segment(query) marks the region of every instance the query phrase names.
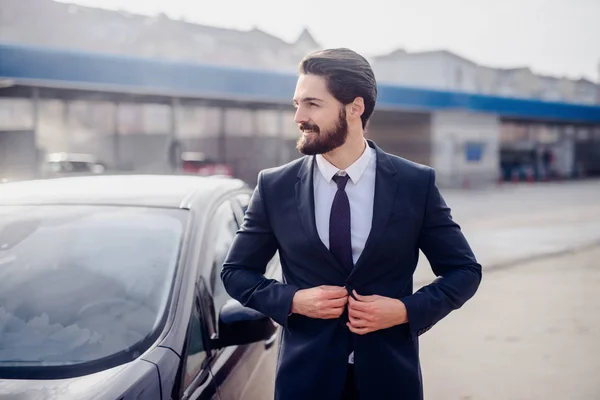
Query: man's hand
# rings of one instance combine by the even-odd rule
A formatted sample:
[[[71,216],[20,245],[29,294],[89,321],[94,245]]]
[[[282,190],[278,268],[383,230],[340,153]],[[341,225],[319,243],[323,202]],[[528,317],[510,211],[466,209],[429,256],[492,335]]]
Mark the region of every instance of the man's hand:
[[[311,318],[320,319],[332,319],[340,317],[343,312],[348,301],[348,292],[344,287],[332,286],[319,286],[314,288],[299,290],[295,293],[292,302],[292,313],[304,315]]]
[[[360,296],[354,290],[353,293],[357,300],[350,297],[349,302],[349,321],[347,325],[352,332],[361,335],[368,333],[402,324],[408,322],[406,307],[400,300],[377,295],[367,296]]]

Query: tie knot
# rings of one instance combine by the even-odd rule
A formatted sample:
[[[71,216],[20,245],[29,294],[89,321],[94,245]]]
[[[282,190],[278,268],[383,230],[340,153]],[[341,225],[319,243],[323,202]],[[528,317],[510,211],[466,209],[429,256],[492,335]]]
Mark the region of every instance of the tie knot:
[[[338,174],[334,175],[333,179],[336,183],[338,187],[338,190],[344,190],[347,183],[349,179],[349,177],[347,174],[341,175]]]

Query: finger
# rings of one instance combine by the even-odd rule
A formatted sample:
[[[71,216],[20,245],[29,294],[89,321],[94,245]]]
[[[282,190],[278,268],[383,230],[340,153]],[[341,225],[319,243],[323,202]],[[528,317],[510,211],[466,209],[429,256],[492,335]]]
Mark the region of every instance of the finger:
[[[368,328],[355,328],[349,323],[345,324],[347,325],[350,331],[356,334],[363,335],[370,332]]]
[[[372,320],[372,315],[355,309],[349,309],[349,314],[351,317],[358,318],[363,320],[370,321]]]
[[[323,289],[323,290],[332,291],[338,291],[336,292],[342,291],[347,292],[346,288],[342,286],[323,285],[319,287]]]
[[[357,293],[356,290],[353,290],[353,293],[356,298],[359,302],[372,302],[376,300],[376,296],[362,296]]]
[[[320,287],[324,290],[324,294],[326,299],[335,299],[345,297],[349,296],[348,295],[348,293],[346,289],[342,287],[326,286],[324,286]]]
[[[343,297],[343,298],[328,300],[326,304],[327,304],[327,307],[331,307],[335,308],[339,307],[343,307],[347,304],[348,300],[348,297]]]
[[[336,308],[332,308],[326,311],[324,319],[332,319],[337,318],[341,316],[344,310],[344,307],[338,307]]]
[[[349,303],[349,309],[351,310],[355,310],[367,313],[371,313],[371,306],[370,304],[366,302],[361,302],[350,298]]]
[[[349,317],[349,322],[353,328],[366,328],[370,326],[368,322],[369,321],[367,321],[363,319],[353,317]]]

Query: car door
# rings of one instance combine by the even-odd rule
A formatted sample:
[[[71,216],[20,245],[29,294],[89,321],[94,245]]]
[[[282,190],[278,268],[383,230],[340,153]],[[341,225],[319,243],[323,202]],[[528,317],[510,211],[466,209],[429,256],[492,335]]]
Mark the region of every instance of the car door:
[[[246,345],[226,347],[215,351],[212,356],[211,369],[222,400],[262,400],[273,397],[273,393],[276,352],[272,341],[261,342]],[[220,278],[222,267],[230,247],[239,228],[239,215],[242,211],[235,195],[221,203],[214,213],[210,223],[207,237],[212,239],[212,245],[207,247],[207,251],[211,252],[210,262],[204,274],[208,284],[201,295],[205,300],[208,309],[207,318],[213,318],[206,323],[212,330],[211,336],[218,335],[217,329],[218,325],[219,311],[231,298],[227,293]]]
[[[206,320],[199,290],[196,290],[192,314],[190,317],[187,336],[183,351],[182,362],[178,384],[175,389],[178,393],[180,397],[172,396],[175,398],[179,398],[183,400],[215,400],[219,399],[216,383],[210,369],[210,365],[213,355],[209,348],[208,329],[206,325]]]
[[[227,246],[227,243],[223,243],[223,235],[219,235],[220,224],[216,224],[216,220],[222,221],[222,218],[213,218],[210,222],[199,226],[204,232],[198,236],[202,239],[195,246],[197,253],[197,259],[196,278],[192,313],[189,320],[180,368],[176,385],[173,390],[173,399],[189,400],[194,399],[220,399],[218,389],[210,366],[214,362],[216,352],[211,349],[211,337],[215,335],[216,330],[213,297],[215,278],[206,272],[212,269],[206,265],[211,265],[223,252],[223,245]],[[214,215],[214,210],[211,210],[204,215]]]

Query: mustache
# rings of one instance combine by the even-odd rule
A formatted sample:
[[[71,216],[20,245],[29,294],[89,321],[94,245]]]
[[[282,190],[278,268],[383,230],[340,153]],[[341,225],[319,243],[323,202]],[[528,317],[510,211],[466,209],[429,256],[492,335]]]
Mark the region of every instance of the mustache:
[[[312,131],[316,133],[319,133],[320,131],[318,126],[314,124],[306,123],[302,123],[299,125],[299,129],[302,131]]]

